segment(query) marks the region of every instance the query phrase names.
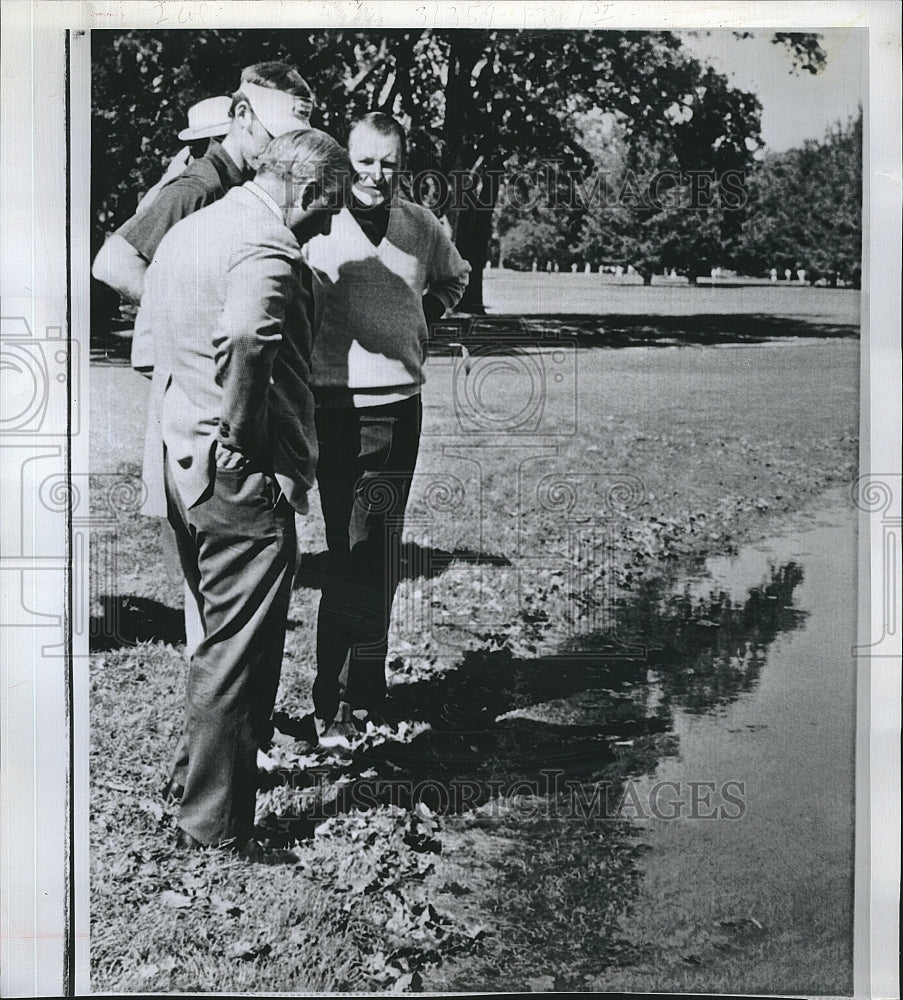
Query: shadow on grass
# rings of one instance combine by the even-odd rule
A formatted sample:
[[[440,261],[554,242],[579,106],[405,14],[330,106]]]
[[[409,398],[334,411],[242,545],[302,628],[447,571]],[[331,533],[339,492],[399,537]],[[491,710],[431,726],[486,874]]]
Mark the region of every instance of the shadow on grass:
[[[155,600],[131,595],[105,595],[100,598],[102,613],[97,616],[91,616],[89,630],[89,651],[94,652],[105,652],[149,641],[160,641],[174,645],[185,642],[186,638],[183,612],[169,607]]]
[[[766,582],[750,589],[741,604],[718,590],[701,599],[667,592],[665,581],[650,581],[617,611],[618,634],[589,634],[554,656],[520,660],[505,649],[469,650],[451,671],[391,687],[384,720],[397,731],[399,722],[427,724],[429,728],[408,742],[390,738],[376,745],[366,744],[346,759],[339,757],[316,770],[281,773],[264,781],[263,788],[287,781],[292,787],[331,786],[329,809],[339,813],[384,801],[407,807],[421,800],[438,812],[470,811],[521,781],[538,795],[556,796],[556,781],[587,783],[608,782],[616,792],[630,777],[648,774],[677,747],[672,722],[674,708],[705,715],[729,704],[756,686],[770,645],[779,634],[799,627],[806,616],[792,606],[793,593],[802,580],[801,567],[792,562],[774,569]],[[103,615],[91,617],[90,649],[96,653],[153,640],[174,644],[185,641],[183,614],[151,599],[127,595],[102,598]],[[306,837],[325,815],[284,816],[280,825],[286,841]],[[305,721],[283,716],[278,727],[288,735],[305,733]],[[314,809],[325,807],[319,797]]]
[[[602,314],[597,315],[575,314],[526,315],[515,314],[497,315],[476,319],[452,316],[437,327],[431,346],[432,351],[444,351],[446,343],[458,341],[488,351],[496,338],[525,345],[545,339],[565,338],[576,340],[578,346],[615,348],[641,346],[707,345],[757,343],[789,338],[855,338],[859,336],[858,324],[839,323],[814,316],[795,316],[764,314],[711,313],[688,315],[625,314]]]
[[[173,609],[153,599],[132,595],[104,595],[100,598],[101,614],[91,616],[89,630],[89,651],[105,652],[150,641],[159,641],[175,645],[186,641],[183,609]],[[433,578],[441,574],[454,562],[470,564],[489,564],[497,566],[510,566],[510,561],[504,557],[488,555],[463,549],[453,551],[424,547],[414,542],[406,542],[403,546],[401,579]],[[327,552],[301,554],[294,584],[295,588],[320,589]]]
[[[507,557],[481,553],[471,550],[458,548],[452,551],[422,546],[415,542],[409,541],[402,544],[400,580],[432,579],[444,573],[453,562],[470,565],[489,565],[508,568],[511,564]],[[294,588],[320,589],[328,554],[326,550],[315,553],[301,553],[294,581]]]
[[[431,351],[444,351],[450,341],[476,342],[487,347],[494,337],[525,339],[529,341],[552,337],[574,338],[580,346],[599,346],[613,348],[637,346],[710,345],[737,343],[763,343],[775,339],[798,338],[857,338],[860,332],[858,324],[840,323],[816,316],[776,315],[764,313],[706,313],[689,315],[611,314],[601,312],[597,314],[499,314],[478,318],[451,315],[434,329]],[[92,331],[91,342],[91,362],[99,364],[128,365],[131,351],[131,330]]]

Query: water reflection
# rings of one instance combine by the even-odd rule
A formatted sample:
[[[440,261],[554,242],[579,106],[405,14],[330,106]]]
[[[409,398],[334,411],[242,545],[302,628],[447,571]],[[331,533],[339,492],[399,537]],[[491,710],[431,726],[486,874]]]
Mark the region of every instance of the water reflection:
[[[803,582],[803,569],[793,561],[771,570],[770,579],[751,589],[742,604],[736,604],[724,590],[718,590],[703,598],[694,597],[689,583],[681,594],[662,599],[653,593],[644,594],[639,604],[625,609],[624,626],[626,631],[636,633],[649,649],[649,666],[666,704],[695,713],[704,713],[728,705],[755,686],[765,663],[768,648],[778,635],[800,627],[808,615],[792,605],[794,591]]]
[[[645,828],[634,820],[648,818],[653,804],[641,781],[679,751],[675,712],[716,713],[757,686],[772,643],[782,633],[799,628],[806,616],[792,605],[804,573],[793,561],[774,567],[737,602],[716,585],[700,593],[698,581],[679,590],[663,582],[646,584],[618,613],[618,636],[592,635],[554,657],[519,661],[504,651],[470,653],[447,675],[392,687],[388,708],[395,719],[429,723],[430,729],[408,743],[390,741],[297,776],[298,799],[264,821],[263,829],[274,843],[307,837],[324,818],[382,803],[410,806],[419,800],[438,813],[458,815],[437,837],[414,824],[406,841],[414,851],[442,851],[444,838],[480,836],[504,847],[492,851],[492,886],[480,895],[483,915],[506,936],[507,951],[520,957],[515,967],[503,970],[475,956],[454,986],[464,991],[491,982],[494,989],[519,991],[529,969],[553,970],[556,989],[585,990],[587,979],[605,969],[644,961],[648,946],[627,940],[620,922],[641,891]],[[671,820],[694,806],[683,783],[657,802]],[[645,646],[643,657],[618,655],[627,643]]]
[[[792,604],[804,574],[793,561],[774,567],[737,602],[715,584],[700,594],[698,581],[675,592],[672,584],[648,583],[618,612],[618,635],[591,635],[558,656],[520,661],[503,651],[469,653],[449,674],[391,688],[389,718],[428,723],[430,728],[408,743],[390,741],[297,775],[298,799],[264,821],[263,829],[274,843],[307,837],[324,818],[384,802],[409,807],[419,800],[443,815],[458,815],[437,837],[414,824],[406,841],[414,851],[442,851],[444,838],[480,835],[505,847],[494,851],[492,886],[481,898],[484,916],[506,936],[509,952],[521,955],[516,968],[503,970],[474,956],[456,990],[490,982],[496,990],[521,990],[528,969],[555,970],[556,989],[585,989],[589,974],[644,960],[644,947],[625,938],[620,922],[640,892],[644,826],[634,820],[650,818],[651,796],[642,797],[642,780],[679,751],[675,712],[716,713],[757,686],[772,643],[782,633],[799,628],[806,616]],[[682,786],[658,801],[672,819],[693,806]],[[637,642],[646,648],[643,657],[618,655]]]
[[[694,596],[690,585],[676,593],[661,581],[645,585],[618,613],[618,644],[611,635],[587,637],[557,656],[522,661],[504,651],[468,652],[457,668],[441,676],[392,687],[388,707],[389,719],[426,723],[431,727],[409,742],[388,741],[327,765],[328,778],[343,776],[341,789],[331,789],[335,809],[351,808],[361,801],[357,781],[367,781],[367,801],[373,802],[375,774],[379,800],[409,805],[404,796],[423,797],[431,807],[449,811],[472,809],[520,782],[540,795],[549,794],[549,773],[566,783],[606,783],[616,797],[628,779],[653,772],[663,758],[678,752],[672,714],[677,708],[695,713],[716,712],[756,686],[767,657],[768,648],[778,635],[801,626],[806,614],[793,606],[793,594],[804,578],[800,565],[792,561],[772,568],[767,580],[748,589],[745,599],[736,603],[719,587],[704,596]],[[452,795],[444,799],[436,789],[465,783],[470,790],[464,802]],[[645,646],[645,656],[625,657],[617,654],[625,642]]]

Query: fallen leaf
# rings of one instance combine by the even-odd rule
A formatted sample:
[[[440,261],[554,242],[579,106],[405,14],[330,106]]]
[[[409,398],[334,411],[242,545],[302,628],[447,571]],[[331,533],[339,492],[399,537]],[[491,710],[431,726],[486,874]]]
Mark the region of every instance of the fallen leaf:
[[[272,946],[266,943],[256,946],[246,941],[240,941],[234,943],[227,948],[226,954],[227,958],[249,961],[268,956],[272,950]]]
[[[165,890],[160,896],[160,902],[164,905],[174,909],[189,908],[192,904],[192,897],[170,890]]]
[[[218,914],[234,917],[240,916],[243,912],[242,908],[236,904],[217,895],[210,896],[211,905]]]
[[[416,992],[422,991],[422,979],[421,974],[417,971],[402,974],[398,977],[393,984],[391,989],[391,993]]]
[[[460,897],[471,893],[470,889],[455,882],[451,882],[441,887],[439,891],[443,893],[449,893],[456,897]]]
[[[139,807],[144,811],[148,813],[158,822],[162,820],[164,813],[164,809],[162,803],[154,800],[146,799],[139,800]]]

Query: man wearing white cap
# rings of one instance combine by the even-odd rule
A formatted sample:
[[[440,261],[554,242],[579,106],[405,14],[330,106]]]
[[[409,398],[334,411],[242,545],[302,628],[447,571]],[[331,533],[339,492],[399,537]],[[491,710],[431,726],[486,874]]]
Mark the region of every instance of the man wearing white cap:
[[[206,153],[164,186],[149,205],[109,236],[94,261],[92,274],[132,303],[141,303],[145,274],[163,237],[177,222],[223,197],[227,191],[254,177],[263,150],[275,136],[310,128],[309,117],[314,103],[311,88],[295,69],[283,62],[265,62],[246,67],[227,113],[230,125],[221,144],[212,136]],[[167,378],[155,379],[150,398],[144,463],[147,499],[141,513],[162,518],[164,546],[175,560],[174,544],[167,523],[167,510],[163,481],[153,481],[153,475],[161,466],[151,458],[162,445],[161,419],[162,393]],[[150,376],[156,366],[164,375],[170,359],[156,355],[154,344],[163,342],[164,331],[156,334],[148,328],[133,337],[132,366]],[[190,656],[203,635],[200,595],[186,583],[185,592],[186,654]],[[181,795],[187,758],[183,741],[177,752],[171,778],[163,794]],[[260,742],[267,742],[269,719],[260,719]]]
[[[201,159],[209,147],[209,139],[226,136],[231,126],[230,109],[232,100],[225,95],[201,100],[188,109],[188,126],[178,133],[178,138],[187,143],[170,161],[161,179],[141,198],[136,209],[136,215],[148,208],[163,187],[182,173],[194,161]]]

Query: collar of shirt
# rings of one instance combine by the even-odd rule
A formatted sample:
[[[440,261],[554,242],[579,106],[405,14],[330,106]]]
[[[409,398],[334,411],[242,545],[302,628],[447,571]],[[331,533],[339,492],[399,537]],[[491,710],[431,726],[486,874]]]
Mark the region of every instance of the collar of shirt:
[[[247,181],[243,186],[259,198],[275,215],[281,224],[285,224],[284,216],[281,208],[271,195],[253,181]]]
[[[207,149],[203,157],[212,161],[221,177],[229,183],[224,183],[225,188],[239,185],[245,181],[246,175],[238,166],[222,145],[215,139],[211,138]]]

